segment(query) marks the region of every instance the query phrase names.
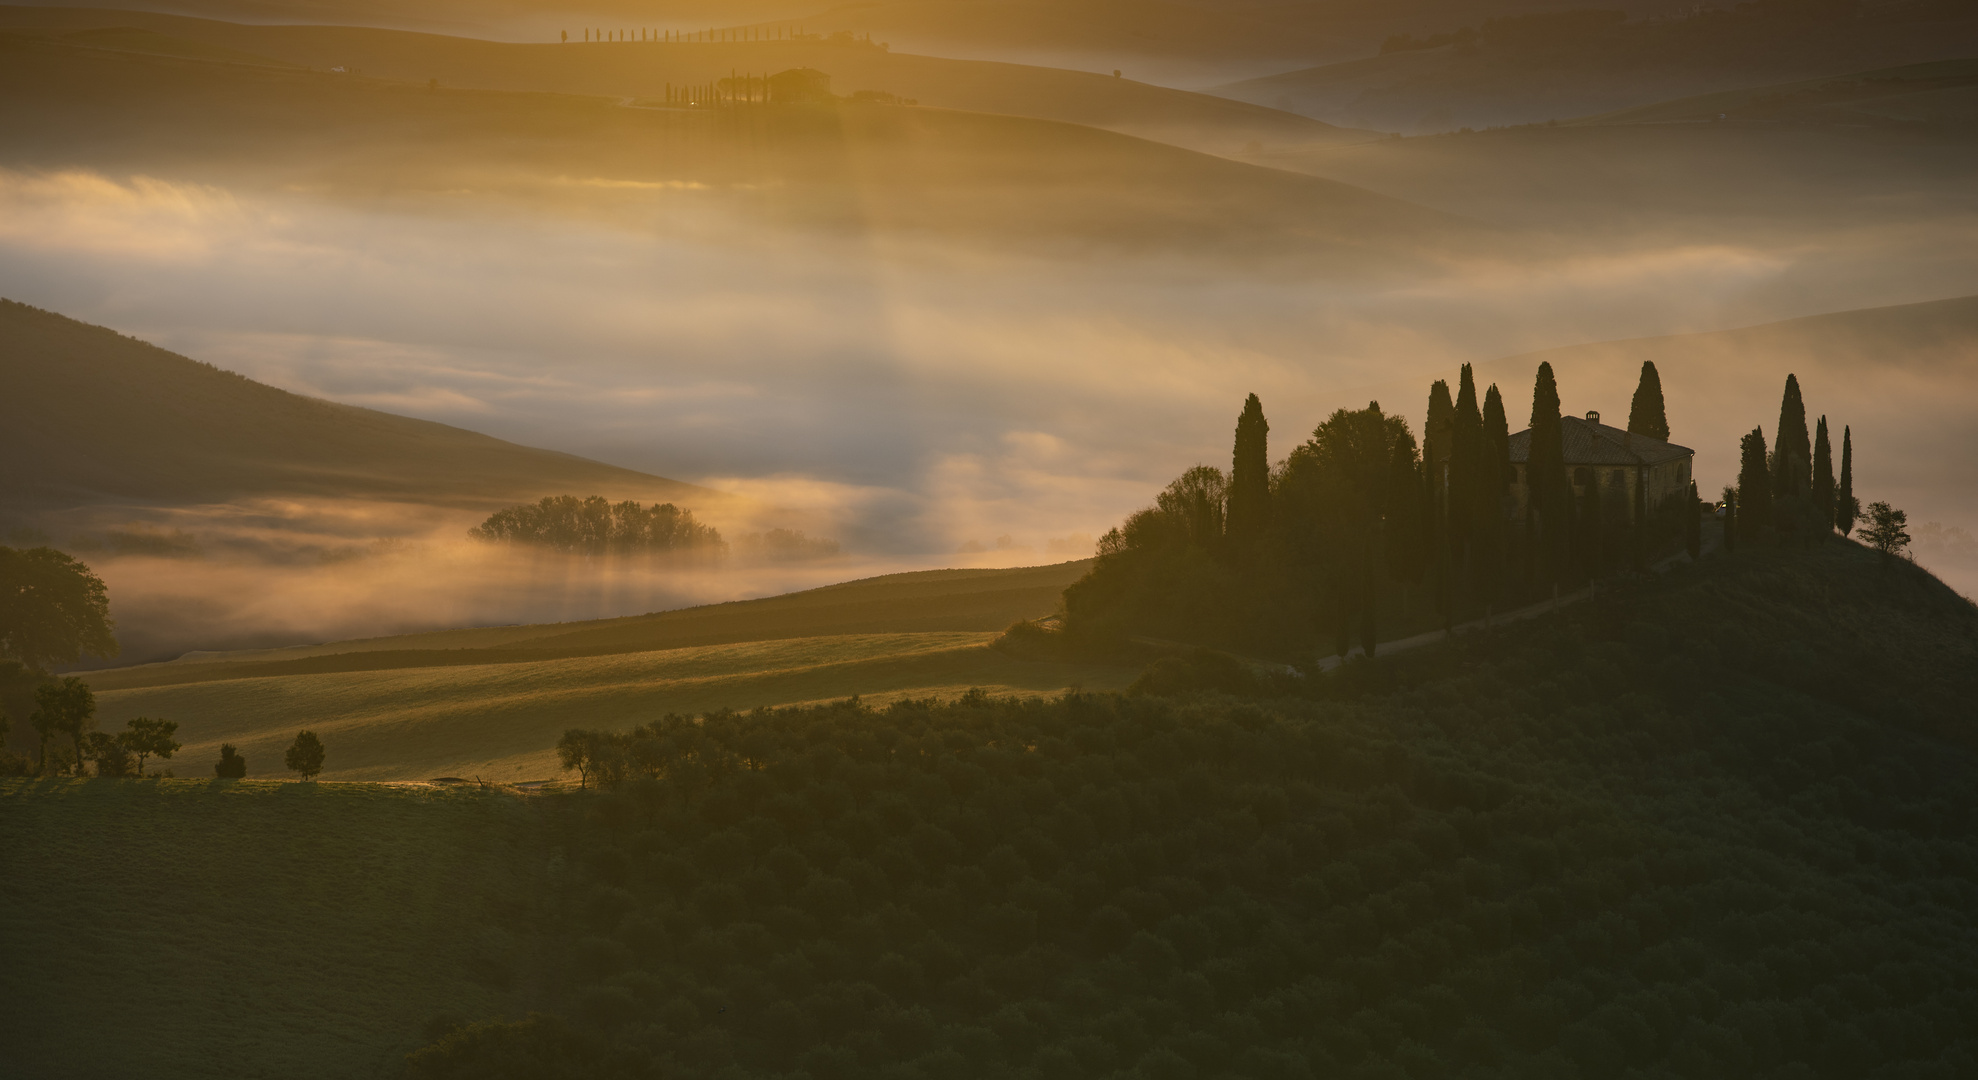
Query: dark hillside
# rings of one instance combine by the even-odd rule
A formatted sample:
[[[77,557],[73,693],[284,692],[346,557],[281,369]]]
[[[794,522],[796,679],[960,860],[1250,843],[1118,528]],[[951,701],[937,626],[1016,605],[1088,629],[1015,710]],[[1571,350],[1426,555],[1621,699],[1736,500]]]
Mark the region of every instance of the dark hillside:
[[[13,512],[123,499],[158,504],[217,502],[273,494],[412,500],[472,507],[562,490],[605,491],[621,497],[666,498],[703,506],[725,497],[712,491],[555,452],[525,447],[453,427],[292,394],[116,333],[15,302],[0,299],[0,383],[8,387],[0,431],[0,507]]]
[[[1393,660],[1353,664],[1277,697],[1071,695],[1059,700],[826,707],[655,721],[634,738],[601,740],[595,769],[626,777],[606,796],[547,796],[556,887],[542,966],[515,969],[530,998],[421,1052],[418,1076],[482,1075],[494,1061],[526,1071],[538,1053],[583,1063],[583,1075],[1191,1077],[1827,1077],[1971,1075],[1978,1058],[1968,1019],[1978,1005],[1978,788],[1970,703],[1978,687],[1978,612],[1919,571],[1836,540],[1815,550],[1738,556],[1604,590],[1603,599]],[[56,1030],[41,997],[15,993],[23,1061],[87,1064],[110,1044],[59,1049],[32,1033]],[[49,830],[73,813],[55,787],[11,789],[0,828]],[[136,826],[95,818],[93,841],[68,850],[71,871],[131,858]],[[66,898],[72,917],[116,925],[127,889]],[[217,925],[196,888],[173,895],[179,933],[190,938]],[[189,1023],[152,1049],[153,1066],[180,1061],[212,1031]],[[10,918],[47,908],[49,884],[9,891]],[[46,963],[91,966],[109,942],[88,937]],[[413,1040],[425,1017],[406,1013],[399,1030],[368,1033],[378,1051]],[[276,1033],[234,1060],[240,1074],[277,1059]],[[106,980],[98,1001],[112,1011],[135,990]],[[556,1017],[505,1028],[531,1006]],[[229,932],[291,916],[269,909]],[[224,1006],[195,1019],[223,1025]]]

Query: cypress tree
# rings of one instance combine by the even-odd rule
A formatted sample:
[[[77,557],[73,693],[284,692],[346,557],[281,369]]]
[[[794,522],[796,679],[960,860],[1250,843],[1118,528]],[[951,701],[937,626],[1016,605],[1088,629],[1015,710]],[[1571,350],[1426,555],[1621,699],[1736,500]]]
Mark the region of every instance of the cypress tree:
[[[1530,446],[1527,463],[1528,531],[1537,538],[1540,582],[1555,585],[1569,550],[1571,522],[1571,491],[1563,459],[1563,440],[1559,396],[1550,362],[1540,364],[1536,375],[1530,427]]]
[[[1773,494],[1772,477],[1768,472],[1766,444],[1760,428],[1755,428],[1741,439],[1741,462],[1738,487],[1739,526],[1745,540],[1760,538],[1772,523]]]
[[[1692,480],[1688,487],[1688,499],[1684,524],[1684,532],[1685,548],[1692,561],[1701,557],[1701,522],[1702,506],[1696,483]]]
[[[1795,375],[1789,374],[1784,388],[1779,421],[1771,454],[1772,494],[1777,499],[1804,497],[1811,493],[1811,448],[1801,391]]]
[[[1823,539],[1828,535],[1835,516],[1835,482],[1827,421],[1824,415],[1818,419],[1813,451],[1811,500],[1817,516],[1818,533]]]
[[[1269,428],[1258,397],[1254,393],[1247,396],[1235,428],[1232,467],[1227,495],[1226,530],[1234,548],[1240,553],[1250,553],[1260,542],[1269,528],[1270,506],[1267,436]]]
[[[1844,537],[1850,534],[1859,514],[1859,505],[1853,493],[1852,472],[1851,428],[1844,426],[1841,469],[1838,487],[1835,496],[1834,525]]]
[[[1446,484],[1446,475],[1450,463],[1454,408],[1446,381],[1437,380],[1432,384],[1423,438],[1423,455],[1425,463],[1432,459],[1440,466],[1441,472],[1432,470],[1428,473],[1427,482],[1431,491],[1440,497]]]
[[[1477,497],[1474,537],[1476,548],[1476,580],[1480,598],[1488,608],[1494,608],[1505,588],[1506,525],[1504,507],[1511,476],[1508,423],[1499,389],[1493,384],[1487,389],[1482,414],[1483,441],[1486,454]]]
[[[1723,548],[1727,554],[1736,550],[1737,530],[1737,501],[1735,488],[1727,486],[1722,493],[1722,500],[1725,510],[1722,531]]]
[[[1424,495],[1422,473],[1413,435],[1405,431],[1397,437],[1390,459],[1384,505],[1383,535],[1384,559],[1389,577],[1403,586],[1403,609],[1405,618],[1407,586],[1421,581],[1426,550],[1427,504]]]
[[[1670,434],[1666,416],[1662,387],[1656,367],[1652,361],[1644,361],[1636,390],[1633,396],[1627,428],[1629,432],[1666,442]]]
[[[1448,508],[1453,556],[1459,565],[1468,568],[1473,551],[1475,532],[1488,483],[1488,448],[1471,365],[1463,364],[1451,427]]]

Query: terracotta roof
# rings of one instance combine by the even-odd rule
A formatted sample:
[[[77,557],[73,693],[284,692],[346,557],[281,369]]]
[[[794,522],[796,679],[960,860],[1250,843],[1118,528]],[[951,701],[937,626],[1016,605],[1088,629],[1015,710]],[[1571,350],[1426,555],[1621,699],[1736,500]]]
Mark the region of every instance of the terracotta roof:
[[[1565,416],[1561,418],[1564,461],[1566,465],[1653,465],[1692,456],[1693,450],[1578,417]],[[1509,438],[1509,460],[1514,463],[1526,463],[1529,455],[1530,430],[1513,433]]]

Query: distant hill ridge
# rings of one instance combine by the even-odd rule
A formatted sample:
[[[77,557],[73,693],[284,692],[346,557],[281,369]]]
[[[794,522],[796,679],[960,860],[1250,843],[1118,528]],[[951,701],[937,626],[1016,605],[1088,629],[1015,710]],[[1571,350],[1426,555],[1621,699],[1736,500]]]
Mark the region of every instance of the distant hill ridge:
[[[170,504],[204,503],[278,494],[415,500],[443,505],[477,506],[565,491],[709,503],[729,498],[715,491],[554,451],[526,447],[455,427],[291,393],[115,332],[0,298],[0,383],[8,388],[0,437],[0,512],[36,511],[123,500]]]

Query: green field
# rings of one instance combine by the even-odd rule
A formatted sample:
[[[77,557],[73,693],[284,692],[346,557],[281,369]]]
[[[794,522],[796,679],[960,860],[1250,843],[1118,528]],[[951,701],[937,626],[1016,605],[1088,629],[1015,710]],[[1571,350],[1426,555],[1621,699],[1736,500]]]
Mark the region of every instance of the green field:
[[[471,789],[182,780],[128,783],[0,780],[0,935],[8,959],[0,968],[0,1041],[8,1075],[45,1077],[158,1076],[395,1076],[401,1055],[418,1043],[421,1023],[436,1013],[479,1015],[524,1009],[540,998],[536,937],[558,886],[540,817],[525,800]]]
[[[999,630],[1020,619],[1050,614],[1063,587],[1084,572],[1085,562],[1013,570],[935,571],[893,575],[777,597],[590,623],[466,630],[241,654],[222,654],[92,673],[101,724],[113,728],[138,715],[177,720],[185,747],[173,764],[180,776],[202,775],[224,741],[235,744],[249,760],[250,776],[281,775],[281,751],[299,728],[315,730],[331,748],[325,777],[348,780],[413,780],[449,775],[511,781],[555,777],[554,743],[568,727],[626,728],[663,716],[862,697],[878,703],[905,697],[956,697],[974,688],[998,694],[1052,694],[1074,685],[1094,690],[1122,688],[1138,674],[1133,668],[1021,659],[990,647]]]

